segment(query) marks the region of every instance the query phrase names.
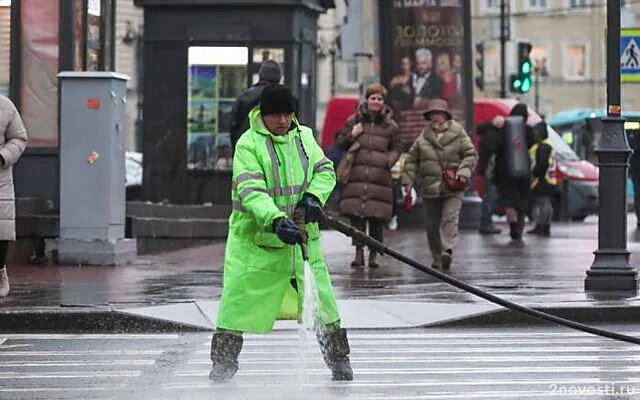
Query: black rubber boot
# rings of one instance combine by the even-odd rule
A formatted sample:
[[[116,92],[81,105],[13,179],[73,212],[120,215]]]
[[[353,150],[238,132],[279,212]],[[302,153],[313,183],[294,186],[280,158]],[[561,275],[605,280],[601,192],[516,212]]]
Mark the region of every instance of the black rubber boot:
[[[540,224],[536,224],[534,228],[526,232],[529,234],[542,235],[544,232],[544,225]]]
[[[550,224],[546,224],[542,226],[542,236],[547,237],[551,236],[550,235]]]
[[[364,266],[364,251],[363,247],[356,247],[356,253],[354,261],[351,262],[351,267],[359,267]]]
[[[518,223],[511,223],[509,224],[510,230],[510,236],[512,240],[518,241],[522,240],[522,236],[520,228]]]
[[[232,335],[232,334],[216,332],[213,336],[212,340],[210,357],[213,364],[209,377],[212,381],[220,383],[227,382],[234,376],[238,369],[238,356],[242,348],[243,342],[242,336]]]
[[[326,333],[318,334],[318,340],[325,363],[332,372],[332,379],[335,381],[353,381],[353,373],[348,355],[350,353],[350,349],[346,334],[345,328],[338,328]]]

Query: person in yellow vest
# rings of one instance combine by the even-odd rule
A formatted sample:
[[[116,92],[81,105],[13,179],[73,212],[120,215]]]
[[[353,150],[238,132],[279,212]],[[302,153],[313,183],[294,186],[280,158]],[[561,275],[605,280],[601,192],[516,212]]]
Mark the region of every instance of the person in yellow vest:
[[[533,218],[536,224],[534,228],[528,231],[529,234],[535,234],[543,236],[550,236],[550,227],[553,214],[552,198],[557,184],[555,172],[556,170],[556,164],[553,144],[548,137],[547,125],[544,121],[537,124],[534,128],[536,139],[536,143],[530,148],[529,153],[531,162],[532,180],[530,185],[531,193],[534,197],[533,214]]]

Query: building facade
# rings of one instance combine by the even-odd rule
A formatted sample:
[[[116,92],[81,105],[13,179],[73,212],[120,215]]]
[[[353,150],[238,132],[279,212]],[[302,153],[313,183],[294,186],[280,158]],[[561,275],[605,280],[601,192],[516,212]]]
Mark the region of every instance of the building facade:
[[[349,95],[356,96],[361,95],[362,88],[371,83],[379,81],[380,74],[379,65],[378,18],[378,0],[368,0],[352,1],[338,0],[335,8],[320,16],[318,22],[318,66],[319,82],[317,96],[318,110],[316,125],[320,130],[323,124],[326,108],[331,97],[338,95]]]
[[[507,0],[509,7],[509,19],[511,42],[507,47],[506,78],[507,96],[519,98],[534,107],[537,102],[539,113],[549,119],[559,111],[576,108],[606,108],[606,1],[596,0]],[[500,0],[472,0],[472,35],[474,43],[484,42],[484,69],[485,91],[475,88],[475,97],[498,97],[500,88],[500,55],[499,30]],[[514,42],[526,41],[532,44],[531,58],[538,72],[539,84],[537,91],[535,86],[525,95],[509,92],[509,75],[515,71],[515,49]],[[634,92],[638,89],[638,84],[626,83],[622,85],[622,110],[640,110],[640,99]],[[622,1],[622,27],[636,27],[636,16],[640,6],[637,2]]]

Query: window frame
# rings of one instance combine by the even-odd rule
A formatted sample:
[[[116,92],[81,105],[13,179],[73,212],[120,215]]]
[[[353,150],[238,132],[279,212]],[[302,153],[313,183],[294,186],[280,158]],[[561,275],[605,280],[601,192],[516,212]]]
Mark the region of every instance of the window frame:
[[[546,54],[546,64],[548,76],[540,76],[541,80],[547,79],[553,76],[552,59],[553,47],[551,41],[537,41],[533,40],[535,41],[531,41],[532,47],[540,47],[545,48]],[[531,61],[535,64],[534,60]]]
[[[589,13],[591,10],[591,2],[588,0],[565,0],[565,6],[567,11],[570,12],[576,12]],[[584,2],[584,5],[577,6],[572,8],[571,3],[572,1],[580,2]]]
[[[525,0],[525,5],[524,9],[527,11],[545,11],[550,9],[550,0]],[[545,1],[545,5],[539,5],[538,3],[542,1]],[[531,3],[532,1],[536,1],[536,5],[532,5]]]
[[[487,71],[489,70],[487,67],[489,63],[487,61],[487,54],[490,52],[486,51],[490,48],[495,48],[497,51],[497,61],[498,69],[500,69],[500,44],[499,41],[491,41],[485,42],[484,55],[485,59],[484,60],[485,64],[484,69],[484,77],[485,83],[499,83],[500,79],[500,70],[498,70],[496,76],[487,76]]]
[[[500,14],[500,0],[481,0],[480,3],[479,12],[481,15],[492,14]],[[495,2],[498,4],[494,5],[489,5],[489,2]],[[511,3],[511,0],[507,0],[507,3]],[[507,8],[511,5],[507,4]]]
[[[562,52],[563,56],[562,63],[562,77],[564,81],[571,82],[583,82],[589,80],[592,76],[590,63],[591,51],[591,44],[589,41],[579,40],[568,40],[562,42]],[[569,75],[569,47],[576,45],[584,46],[584,76],[582,77],[575,75]]]

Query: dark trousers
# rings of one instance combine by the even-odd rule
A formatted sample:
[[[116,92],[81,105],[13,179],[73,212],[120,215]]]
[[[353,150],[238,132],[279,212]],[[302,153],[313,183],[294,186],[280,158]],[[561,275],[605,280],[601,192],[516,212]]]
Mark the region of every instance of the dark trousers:
[[[375,218],[371,218],[351,217],[351,225],[355,228],[367,234],[367,225],[368,223],[369,230],[368,234],[374,239],[380,242],[383,242],[383,227],[384,221],[380,219]],[[353,246],[362,247],[365,245],[354,240],[352,242]]]
[[[534,200],[533,213],[533,218],[537,225],[550,225],[553,215],[553,209],[552,200],[550,196],[536,196]]]
[[[483,193],[481,211],[481,227],[492,226],[492,218],[496,205],[498,195],[497,188],[489,179],[483,178]]]
[[[5,265],[6,257],[8,249],[9,241],[4,240],[0,240],[0,268],[1,268]]]
[[[394,179],[392,189],[393,193],[392,212],[392,216],[398,216],[398,199],[402,198],[402,195],[401,184],[399,181],[395,180]]]

